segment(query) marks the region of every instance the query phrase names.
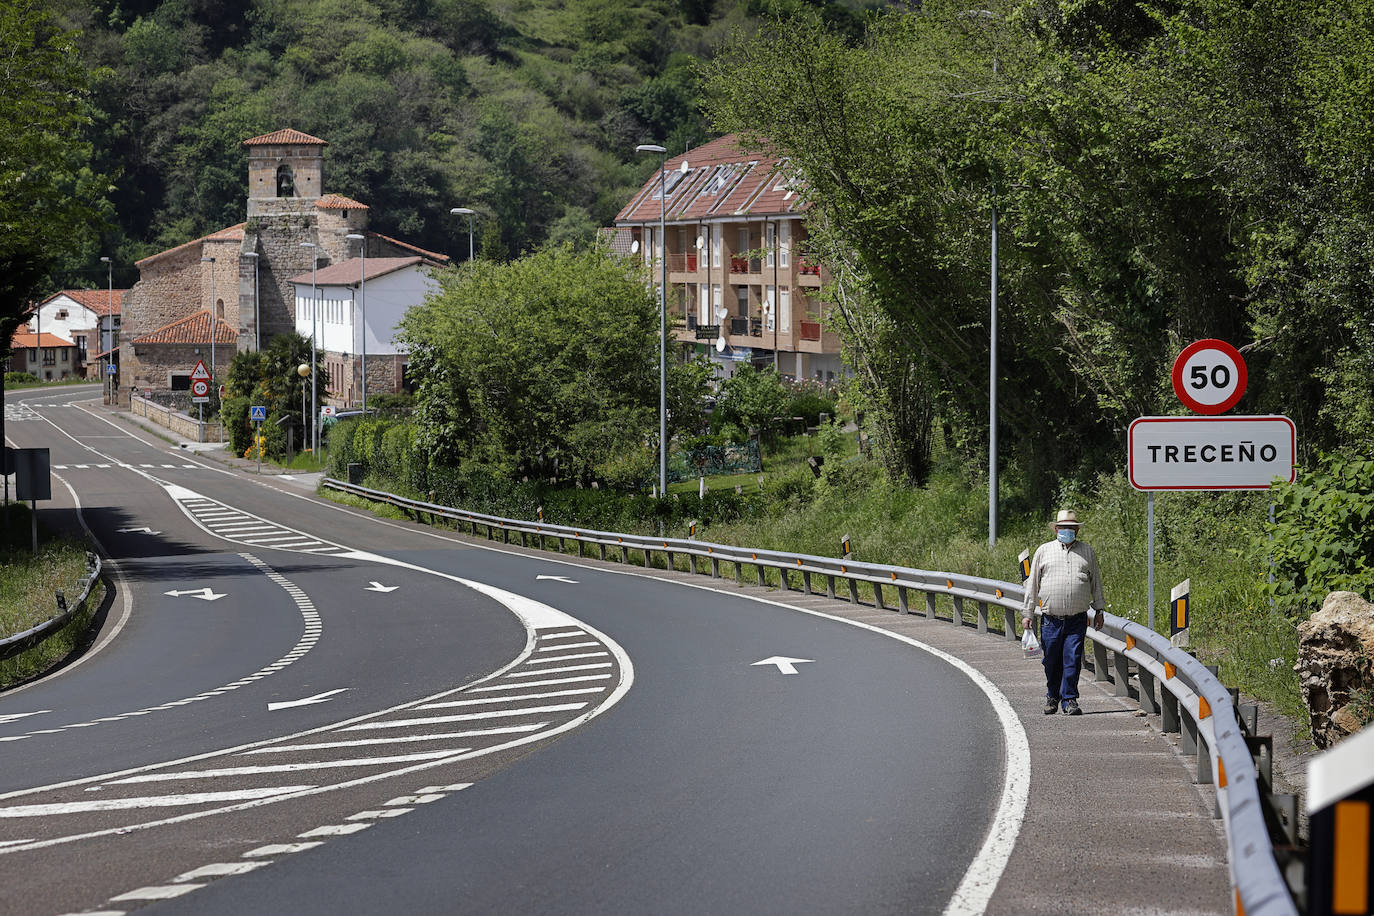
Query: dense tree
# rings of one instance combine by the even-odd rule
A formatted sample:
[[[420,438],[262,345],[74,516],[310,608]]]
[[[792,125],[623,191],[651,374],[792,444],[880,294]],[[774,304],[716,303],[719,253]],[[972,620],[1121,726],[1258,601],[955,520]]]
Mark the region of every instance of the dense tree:
[[[642,276],[596,247],[575,250],[567,246],[548,248],[505,264],[479,260],[441,274],[441,291],[407,313],[400,332],[411,353],[410,371],[417,384],[417,414],[425,444],[435,461],[452,465],[475,461],[505,476],[614,481],[626,486],[650,478],[656,455],[658,308]]]

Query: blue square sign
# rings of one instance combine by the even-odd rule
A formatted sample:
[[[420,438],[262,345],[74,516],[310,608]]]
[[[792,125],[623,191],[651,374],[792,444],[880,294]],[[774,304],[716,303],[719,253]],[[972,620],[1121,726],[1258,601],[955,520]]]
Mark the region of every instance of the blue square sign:
[[[265,406],[254,405],[250,407],[250,421],[255,422],[265,422],[267,415],[267,411]]]

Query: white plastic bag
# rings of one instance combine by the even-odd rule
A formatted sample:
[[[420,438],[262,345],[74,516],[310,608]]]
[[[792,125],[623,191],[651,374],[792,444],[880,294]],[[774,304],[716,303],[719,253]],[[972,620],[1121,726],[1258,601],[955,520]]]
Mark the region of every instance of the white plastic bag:
[[[1041,656],[1041,646],[1033,630],[1028,628],[1024,630],[1021,642],[1023,649],[1024,657],[1028,659],[1037,658]]]

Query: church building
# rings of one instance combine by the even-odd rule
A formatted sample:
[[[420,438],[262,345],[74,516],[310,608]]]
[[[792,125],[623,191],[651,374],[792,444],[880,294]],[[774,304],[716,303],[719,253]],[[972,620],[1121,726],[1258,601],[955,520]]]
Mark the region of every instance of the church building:
[[[448,257],[368,230],[368,205],[324,190],[324,140],[289,128],[243,141],[248,151],[248,190],[245,221],[136,262],[141,278],[125,296],[120,359],[120,400],[127,405],[130,395],[186,391],[197,359],[211,370],[214,386],[221,385],[234,354],[266,347],[274,336],[297,330],[297,281],[304,274],[353,262],[355,272],[367,261],[408,257],[429,268],[446,265]],[[376,394],[401,390],[404,361],[382,334],[379,353],[368,352],[366,389]],[[347,407],[361,382],[361,353],[330,354],[331,369],[340,374],[332,380],[329,401]]]

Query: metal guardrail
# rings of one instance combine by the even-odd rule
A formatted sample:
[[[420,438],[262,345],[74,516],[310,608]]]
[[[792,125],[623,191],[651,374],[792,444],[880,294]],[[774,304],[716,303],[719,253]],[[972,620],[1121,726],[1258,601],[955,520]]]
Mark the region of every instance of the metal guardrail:
[[[1131,662],[1135,665],[1141,709],[1161,716],[1162,731],[1179,733],[1183,752],[1197,755],[1197,782],[1215,786],[1217,815],[1222,818],[1227,839],[1229,868],[1237,912],[1253,916],[1297,915],[1295,903],[1275,855],[1260,798],[1261,786],[1251,745],[1233,694],[1205,664],[1141,624],[1106,613],[1102,630],[1088,630],[1094,645],[1094,672],[1099,681],[1114,680],[1117,696],[1130,696]],[[937,598],[946,595],[953,608],[948,622],[963,627],[967,602],[973,604],[973,623],[979,632],[990,632],[991,609],[1001,608],[1001,631],[1007,640],[1020,640],[1016,630],[1025,590],[1017,584],[977,577],[787,552],[753,549],[687,539],[626,534],[501,517],[423,502],[325,477],[322,487],[393,505],[415,515],[449,519],[507,543],[517,534],[525,547],[533,535],[542,550],[545,538],[557,539],[560,551],[572,540],[580,557],[593,545],[603,560],[614,550],[628,564],[631,551],[640,551],[644,567],[650,567],[654,553],[663,554],[670,569],[679,554],[687,557],[689,571],[697,574],[699,563],[709,564],[709,575],[720,578],[722,562],[732,565],[735,581],[743,583],[745,568],[755,567],[758,585],[767,584],[765,570],[776,570],[782,589],[813,593],[813,577],[823,578],[826,596],[836,598],[836,581],[845,583],[850,601],[857,602],[860,582],[871,586],[877,607],[912,613],[911,591],[923,595],[925,617],[937,620]],[[895,593],[895,609],[887,600]]]
[[[72,618],[83,610],[101,574],[102,565],[99,555],[87,552],[87,576],[82,580],[80,596],[69,605],[63,592],[57,592],[56,599],[58,611],[46,621],[30,629],[0,640],[0,660],[5,660],[29,650],[66,625]]]

